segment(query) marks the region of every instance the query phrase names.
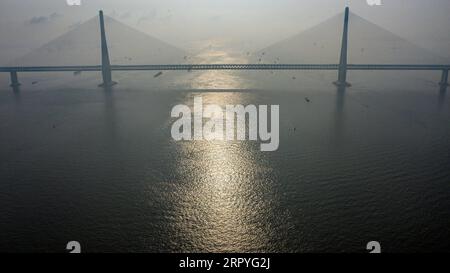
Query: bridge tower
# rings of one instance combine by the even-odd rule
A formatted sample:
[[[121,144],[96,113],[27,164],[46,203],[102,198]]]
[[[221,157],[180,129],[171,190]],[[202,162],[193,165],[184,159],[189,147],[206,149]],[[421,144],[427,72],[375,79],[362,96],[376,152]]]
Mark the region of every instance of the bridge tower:
[[[98,86],[104,87],[108,87],[112,86],[116,84],[116,82],[112,81],[112,77],[111,68],[108,49],[106,36],[105,31],[104,19],[102,10],[100,10],[99,13],[100,24],[101,38],[101,42],[102,64],[102,75],[103,83]]]
[[[449,70],[446,69],[442,71],[442,75],[440,83],[439,83],[442,88],[446,89],[449,85],[448,79],[449,77]]]
[[[18,78],[17,71],[11,71],[10,74],[11,82],[10,86],[14,88],[16,88],[20,86],[20,84],[18,80]]]
[[[346,87],[351,85],[346,81],[347,79],[347,62],[348,40],[348,34],[349,12],[349,8],[348,5],[345,9],[344,27],[343,30],[342,42],[341,49],[339,66],[338,73],[338,79],[334,84],[338,86],[342,86]]]

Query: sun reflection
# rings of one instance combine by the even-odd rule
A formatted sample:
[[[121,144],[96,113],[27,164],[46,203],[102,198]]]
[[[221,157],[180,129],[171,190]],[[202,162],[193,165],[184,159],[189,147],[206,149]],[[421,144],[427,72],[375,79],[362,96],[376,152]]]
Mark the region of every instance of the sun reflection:
[[[252,86],[248,79],[245,80],[239,76],[239,72],[228,70],[213,70],[207,71],[191,71],[180,78],[179,86],[189,86],[191,90],[204,90],[219,89],[223,90],[234,89],[245,89]],[[212,48],[194,56],[189,59],[191,63],[202,64],[248,63],[248,59],[240,54],[231,52],[227,50],[223,50],[219,48]]]
[[[239,77],[235,71],[223,70],[216,70],[212,71],[203,71],[199,72],[191,82],[191,89],[242,89],[247,88],[247,85],[242,78]],[[244,63],[248,60],[234,56],[227,52],[222,50],[211,50],[197,56],[197,60],[201,63],[210,63],[214,64],[229,63]]]
[[[177,189],[171,198],[174,210],[174,235],[182,238],[182,245],[174,248],[188,252],[247,252],[270,251],[274,244],[269,242],[278,233],[274,227],[278,221],[274,212],[273,172],[260,150],[259,143],[252,141],[203,141],[190,141],[174,142],[178,159],[175,176],[177,180]],[[193,71],[182,75],[179,86],[189,86],[191,93],[185,93],[186,97],[179,102],[193,108],[194,96],[202,96],[204,105],[213,104],[221,106],[241,104],[246,105],[255,103],[255,94],[251,92],[227,92],[229,91],[247,89],[252,85],[233,71]],[[208,49],[189,59],[193,63],[247,63],[246,58],[208,43]],[[219,89],[225,92],[210,92]]]
[[[267,246],[271,227],[267,218],[271,211],[270,200],[267,196],[271,191],[268,177],[271,171],[261,156],[257,143],[246,141],[242,142],[232,141],[192,141],[190,142],[180,142],[176,144],[179,150],[178,175],[187,180],[178,196],[174,199],[177,204],[178,214],[182,215],[178,223],[178,230],[182,231],[190,246],[186,248],[195,251],[215,251],[222,252],[257,251],[263,249]],[[244,103],[249,99],[250,93],[202,93],[205,103],[212,102],[221,106],[237,102]],[[190,93],[185,104],[192,105],[193,98],[196,94]]]
[[[239,77],[233,74],[235,72],[229,71],[204,71],[195,77],[191,83],[191,88],[194,89],[242,89],[246,87],[242,83]]]

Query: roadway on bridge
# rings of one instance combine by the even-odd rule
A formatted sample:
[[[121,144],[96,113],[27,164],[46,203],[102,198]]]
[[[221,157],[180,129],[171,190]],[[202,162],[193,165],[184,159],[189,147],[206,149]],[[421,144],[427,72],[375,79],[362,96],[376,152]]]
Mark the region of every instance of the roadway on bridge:
[[[184,70],[188,71],[197,70],[339,70],[339,64],[176,64],[170,65],[111,65],[111,71],[154,71],[158,70],[162,71],[175,70]],[[346,67],[347,70],[450,70],[450,65],[426,65],[412,64],[348,64]],[[12,67],[0,67],[0,72],[63,72],[86,71],[102,71],[102,65],[98,65],[96,66],[44,66]]]

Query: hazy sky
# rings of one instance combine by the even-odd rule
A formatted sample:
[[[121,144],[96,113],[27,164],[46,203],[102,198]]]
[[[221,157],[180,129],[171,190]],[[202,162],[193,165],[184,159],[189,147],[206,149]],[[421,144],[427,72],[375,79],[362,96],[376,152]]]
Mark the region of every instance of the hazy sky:
[[[258,49],[295,34],[322,21],[342,11],[347,1],[343,0],[82,0],[82,5],[78,7],[66,5],[66,0],[0,0],[0,63],[4,63],[9,59],[25,53],[66,32],[78,24],[96,15],[99,9],[103,9],[105,13],[135,28],[182,48],[187,48],[196,41],[212,39],[221,39],[237,47],[253,48]],[[429,48],[442,55],[450,56],[450,0],[382,0],[383,7],[370,7],[365,0],[349,0],[352,11],[367,19],[420,45]]]

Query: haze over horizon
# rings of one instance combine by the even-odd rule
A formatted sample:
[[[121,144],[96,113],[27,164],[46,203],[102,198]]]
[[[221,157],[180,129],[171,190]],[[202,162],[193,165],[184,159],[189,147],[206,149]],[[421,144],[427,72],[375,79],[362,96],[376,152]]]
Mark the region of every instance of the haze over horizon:
[[[99,9],[103,9],[106,14],[134,28],[185,50],[192,48],[200,41],[211,40],[219,40],[228,47],[244,50],[259,50],[279,41],[295,35],[337,14],[341,13],[345,5],[345,1],[318,0],[313,2],[288,0],[274,2],[265,0],[231,1],[217,0],[213,1],[197,0],[195,3],[177,0],[154,1],[150,4],[146,1],[139,0],[123,1],[114,0],[110,1],[99,0],[83,1],[81,7],[69,7],[65,1],[48,0],[38,1],[22,0],[16,1],[6,0],[0,3],[0,34],[3,38],[0,42],[0,64],[5,64],[43,45],[96,15]],[[449,10],[446,0],[420,1],[383,1],[382,7],[369,7],[365,0],[349,2],[352,12],[378,25],[442,56],[450,57],[450,34],[447,30],[450,20],[448,16]]]

